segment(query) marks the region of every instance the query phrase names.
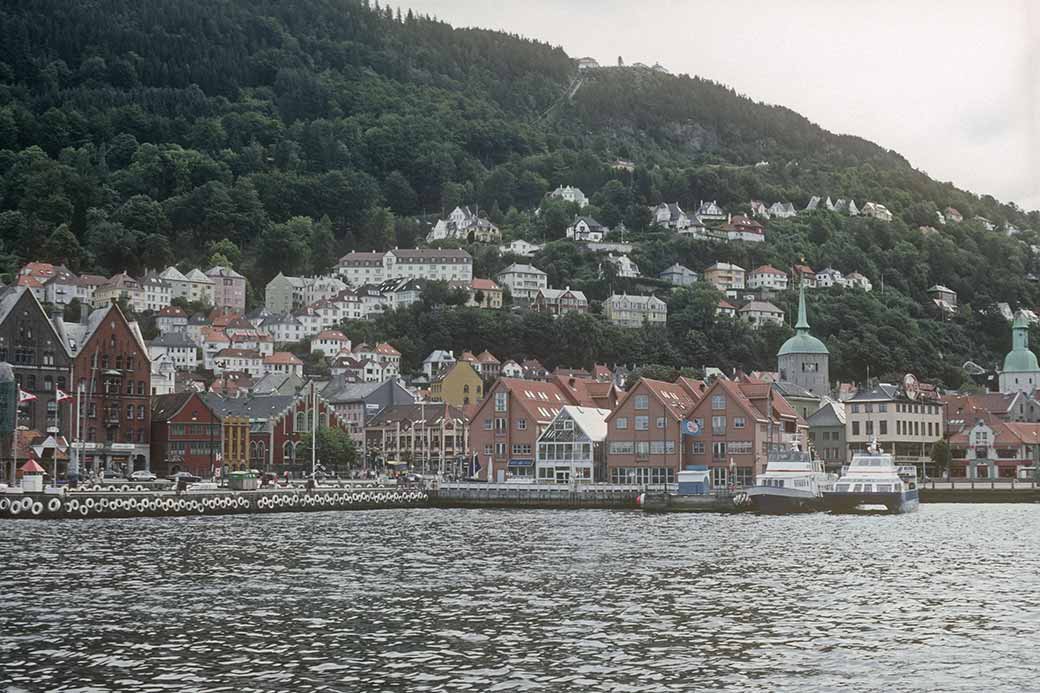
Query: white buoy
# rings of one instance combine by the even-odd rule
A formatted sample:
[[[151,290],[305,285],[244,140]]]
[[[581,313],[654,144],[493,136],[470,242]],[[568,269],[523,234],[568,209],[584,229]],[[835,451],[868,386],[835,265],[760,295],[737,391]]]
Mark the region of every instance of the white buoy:
[[[49,512],[57,512],[61,507],[61,500],[58,498],[51,498],[47,504],[47,508]]]

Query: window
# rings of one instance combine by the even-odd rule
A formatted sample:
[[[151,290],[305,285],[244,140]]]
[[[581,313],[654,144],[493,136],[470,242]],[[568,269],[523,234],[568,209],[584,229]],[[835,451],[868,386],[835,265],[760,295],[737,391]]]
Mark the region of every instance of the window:
[[[879,422],[879,435],[887,435],[888,431],[887,430],[887,420],[883,420]]]
[[[637,410],[647,410],[649,407],[649,400],[648,395],[637,395],[634,399],[634,408]]]
[[[628,417],[618,417],[615,421],[615,426],[617,430],[624,430],[628,429]]]
[[[144,381],[138,381],[137,384],[137,394],[140,395],[144,395],[145,393],[145,385]]]
[[[644,431],[648,430],[649,426],[649,416],[635,416],[635,430],[640,431]]]
[[[694,441],[692,447],[692,454],[704,454],[704,443],[701,441]]]
[[[860,405],[855,403],[851,405],[851,409],[852,413],[860,413]]]
[[[752,454],[753,450],[753,443],[750,441],[736,441],[728,443],[728,453],[732,455],[741,454]]]
[[[495,412],[507,412],[507,401],[508,393],[504,392],[496,392],[495,395]]]
[[[506,453],[506,443],[495,443],[495,453],[497,457],[505,457]]]
[[[507,428],[507,422],[505,418],[500,417],[495,419],[495,428],[496,432],[504,432]]]
[[[639,459],[648,459],[649,455],[649,442],[635,442],[636,458]]]
[[[726,406],[725,397],[721,395],[714,395],[711,402],[713,410],[724,410]]]
[[[852,424],[852,436],[856,436],[860,435],[860,422],[855,422],[855,420]]]
[[[132,420],[134,416],[134,409],[133,405],[127,405],[126,410],[126,416],[127,420]]]
[[[727,444],[724,442],[713,442],[713,457],[717,459],[724,459],[726,456]]]
[[[608,451],[610,455],[631,455],[634,451],[634,443],[626,441],[623,442],[615,441],[610,443]]]
[[[492,418],[489,417],[484,419],[484,430],[493,430],[493,422]]]
[[[746,424],[746,417],[734,417],[733,424],[735,429],[741,429],[745,428]]]
[[[713,434],[725,434],[726,430],[726,416],[712,416],[712,430]]]
[[[43,387],[44,391],[49,392],[53,390],[53,377],[49,376],[44,376],[43,383]]]
[[[878,406],[878,411],[881,413],[885,413],[888,411],[887,407],[887,403],[879,403]]]
[[[866,421],[866,435],[874,435],[874,421]]]
[[[527,423],[526,419],[522,418],[521,418],[517,420],[517,429],[520,430],[526,430],[527,428]]]
[[[144,405],[138,405],[138,419],[143,421],[146,417],[146,409]]]
[[[484,445],[484,454],[490,456],[493,452],[493,445],[489,443]]]
[[[656,428],[660,429],[664,429],[666,425],[666,420],[664,416],[660,417],[657,417],[656,422]]]

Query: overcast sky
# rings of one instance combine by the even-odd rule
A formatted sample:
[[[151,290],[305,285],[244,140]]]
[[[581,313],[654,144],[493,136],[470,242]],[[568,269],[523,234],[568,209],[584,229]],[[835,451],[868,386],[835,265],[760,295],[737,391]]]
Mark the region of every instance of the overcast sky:
[[[688,73],[721,82],[756,100],[788,106],[830,131],[859,135],[900,153],[932,177],[1030,209],[1040,208],[1040,105],[1037,101],[1040,68],[1040,9],[1027,0],[719,0],[499,0],[405,0],[402,4],[460,26],[496,28],[562,46],[571,57],[592,56],[604,64],[615,64],[619,54],[627,63],[661,63],[675,73]]]

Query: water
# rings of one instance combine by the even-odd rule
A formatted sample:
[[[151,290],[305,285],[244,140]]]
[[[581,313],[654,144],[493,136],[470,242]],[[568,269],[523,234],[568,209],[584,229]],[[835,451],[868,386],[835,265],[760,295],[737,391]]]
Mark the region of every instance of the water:
[[[373,511],[168,519],[0,522],[0,691],[461,691],[549,690],[630,691],[726,690],[737,691],[1005,691],[1036,690],[1040,574],[1040,508],[1026,505],[924,505],[917,514],[885,517],[813,516],[787,517],[666,515],[602,511]]]

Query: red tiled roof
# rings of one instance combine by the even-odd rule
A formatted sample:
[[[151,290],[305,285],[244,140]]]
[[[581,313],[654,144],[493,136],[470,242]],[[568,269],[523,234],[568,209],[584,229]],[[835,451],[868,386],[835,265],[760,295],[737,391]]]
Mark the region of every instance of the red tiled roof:
[[[482,363],[497,364],[502,363],[493,355],[489,351],[485,350],[476,358]]]
[[[778,275],[787,276],[787,273],[774,267],[770,265],[764,265],[759,267],[752,271],[752,274],[771,274]]]
[[[375,350],[377,354],[396,356],[400,356],[400,352],[390,344],[385,342],[377,343]]]
[[[178,306],[169,305],[162,308],[158,313],[158,317],[187,317],[186,312]]]
[[[323,340],[350,341],[348,337],[341,331],[337,330],[324,330],[317,335],[313,340]]]
[[[232,358],[245,358],[260,359],[261,357],[258,351],[252,350],[232,348],[226,348],[217,353],[215,357]]]
[[[500,289],[497,283],[490,279],[480,278],[473,278],[470,284],[470,288],[474,290],[495,291]]]
[[[294,365],[303,365],[303,361],[290,352],[280,351],[282,352],[276,352],[264,358],[262,362],[266,365],[269,364],[273,365],[277,364]]]

